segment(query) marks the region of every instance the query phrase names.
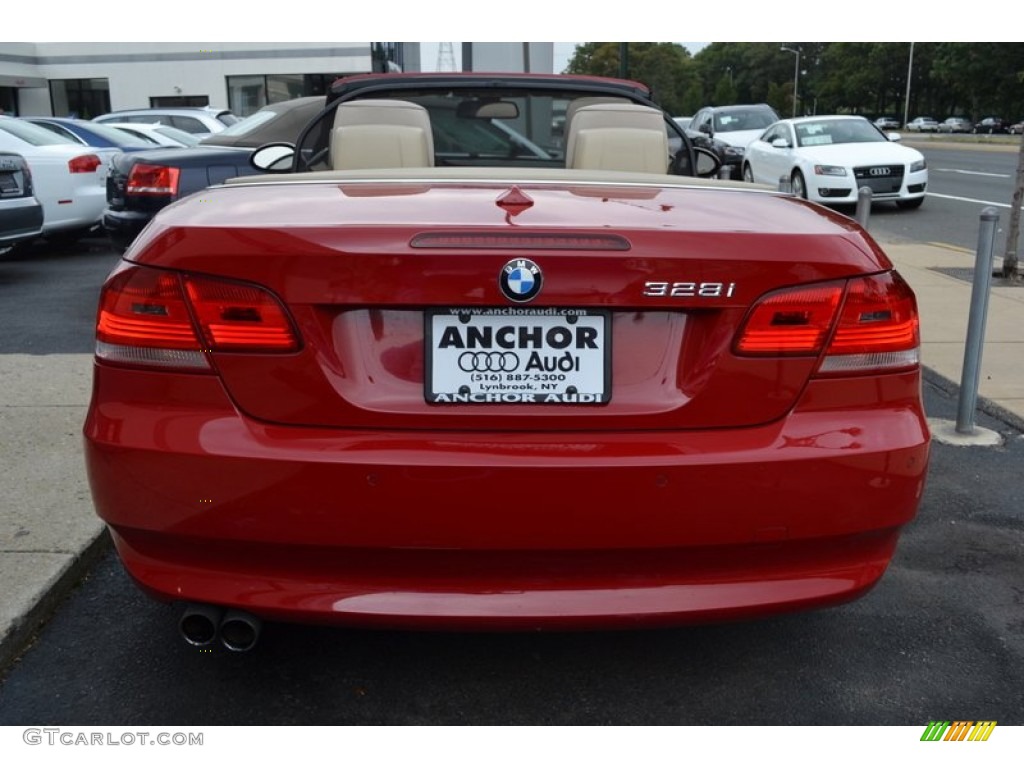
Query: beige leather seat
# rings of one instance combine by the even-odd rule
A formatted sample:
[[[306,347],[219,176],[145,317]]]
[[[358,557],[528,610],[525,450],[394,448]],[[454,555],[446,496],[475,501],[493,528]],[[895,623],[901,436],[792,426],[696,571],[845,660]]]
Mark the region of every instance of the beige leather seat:
[[[368,99],[343,103],[337,110],[330,141],[331,166],[333,170],[354,170],[374,168],[430,167],[434,164],[433,140],[428,112],[424,107],[408,101],[381,99]]]
[[[595,96],[591,97],[581,97],[571,100],[566,107],[564,129],[564,135],[567,139],[569,135],[573,121],[577,112],[584,107],[613,103],[618,103],[627,104],[631,103],[627,99],[619,97],[603,96]]]
[[[580,107],[575,113],[569,126],[566,151],[566,167],[575,169],[627,171],[666,174],[670,158],[664,115],[657,109],[635,104],[606,103]]]

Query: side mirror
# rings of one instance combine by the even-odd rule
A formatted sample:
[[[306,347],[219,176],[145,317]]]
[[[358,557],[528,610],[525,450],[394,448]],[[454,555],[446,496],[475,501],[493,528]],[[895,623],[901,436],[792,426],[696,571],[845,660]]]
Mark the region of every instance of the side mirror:
[[[902,138],[901,134],[896,132],[891,132],[887,134],[887,138],[892,142],[901,142]]]
[[[703,147],[694,147],[694,151],[696,164],[695,175],[704,178],[717,178],[718,172],[722,165],[720,160],[716,154],[709,150]]]
[[[291,171],[296,148],[291,144],[284,142],[266,144],[258,149],[250,156],[250,165],[265,173],[284,173]]]
[[[790,144],[786,139],[782,138],[775,138],[771,143],[771,147],[778,149],[786,149],[790,148]]]

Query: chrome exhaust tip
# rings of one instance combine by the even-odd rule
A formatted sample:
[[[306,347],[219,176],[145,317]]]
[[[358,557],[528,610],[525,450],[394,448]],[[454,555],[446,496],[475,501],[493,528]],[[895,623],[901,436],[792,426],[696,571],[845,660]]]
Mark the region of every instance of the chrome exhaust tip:
[[[262,628],[262,621],[257,617],[243,611],[232,609],[224,614],[219,626],[221,642],[227,650],[238,652],[250,651],[257,644]]]
[[[179,631],[188,644],[198,647],[204,647],[212,644],[216,638],[218,630],[224,611],[217,606],[201,604],[188,604],[185,609],[179,622]]]

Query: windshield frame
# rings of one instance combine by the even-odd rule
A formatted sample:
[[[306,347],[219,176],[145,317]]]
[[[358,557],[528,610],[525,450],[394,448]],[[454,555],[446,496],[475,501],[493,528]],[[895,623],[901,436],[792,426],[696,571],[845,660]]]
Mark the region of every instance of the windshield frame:
[[[482,83],[479,79],[448,77],[434,81],[423,79],[401,83],[384,79],[368,80],[341,92],[340,96],[325,106],[299,134],[291,172],[315,171],[326,155],[335,112],[338,106],[347,101],[369,98],[408,100],[415,101],[417,96],[457,93],[463,99],[493,99],[522,97],[531,94],[547,98],[565,98],[567,102],[576,98],[604,96],[655,108],[663,114],[668,138],[673,156],[669,173],[692,176],[696,160],[691,140],[658,103],[644,96],[639,90],[614,87],[582,79],[562,78],[518,80],[498,75]],[[551,159],[517,156],[504,163],[475,162],[479,165],[545,167],[564,167],[564,147],[554,155],[545,145],[526,136],[530,143],[550,155]]]

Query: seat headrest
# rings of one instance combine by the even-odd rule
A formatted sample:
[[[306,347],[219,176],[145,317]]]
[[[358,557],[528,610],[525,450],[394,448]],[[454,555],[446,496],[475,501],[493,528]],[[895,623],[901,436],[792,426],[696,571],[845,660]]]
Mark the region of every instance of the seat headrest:
[[[343,103],[337,108],[330,144],[331,165],[333,170],[409,167],[432,167],[434,163],[433,140],[428,111],[420,105],[406,101],[386,99],[367,99]]]
[[[566,152],[566,167],[580,169],[633,171],[648,173],[666,173],[669,162],[669,149],[664,115],[658,109],[636,104],[605,103],[581,107],[576,111],[569,129]]]

